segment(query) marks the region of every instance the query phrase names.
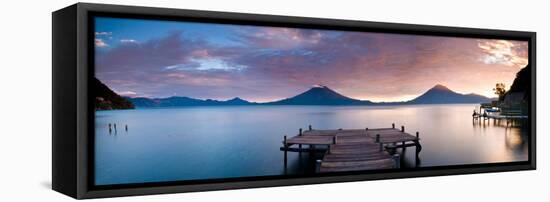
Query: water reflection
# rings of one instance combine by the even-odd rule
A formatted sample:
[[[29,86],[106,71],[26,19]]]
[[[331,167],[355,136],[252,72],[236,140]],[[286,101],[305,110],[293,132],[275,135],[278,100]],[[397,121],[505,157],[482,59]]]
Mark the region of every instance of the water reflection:
[[[523,151],[526,145],[526,139],[527,139],[526,135],[526,131],[522,132],[520,132],[521,128],[520,129],[508,128],[508,130],[505,130],[506,143],[506,147],[510,150],[515,151]]]
[[[96,112],[96,135],[95,142],[96,184],[110,184],[166,181],[289,174],[303,174],[315,171],[315,161],[320,156],[311,156],[307,153],[288,153],[288,164],[285,168],[283,152],[279,150],[284,135],[293,136],[297,134],[299,128],[307,128],[309,124],[318,129],[384,128],[391,127],[391,123],[406,126],[406,131],[411,133],[420,132],[422,148],[419,164],[415,164],[415,148],[401,149],[396,150],[403,158],[401,163],[404,167],[451,165],[518,161],[527,161],[528,146],[527,131],[521,127],[521,123],[507,124],[502,121],[473,122],[471,116],[471,110],[476,105],[411,105],[409,106],[386,106],[382,107],[362,106],[337,107],[315,106],[265,106],[201,107],[107,111]],[[108,124],[116,124],[118,128],[109,130]]]
[[[495,154],[496,158],[513,160],[514,158],[521,157],[520,159],[526,160],[527,156],[526,152],[528,149],[527,141],[528,137],[527,127],[528,123],[526,119],[481,119],[474,121],[474,127],[479,127],[484,128],[493,127],[503,129],[504,136],[503,140],[505,149],[501,152]]]

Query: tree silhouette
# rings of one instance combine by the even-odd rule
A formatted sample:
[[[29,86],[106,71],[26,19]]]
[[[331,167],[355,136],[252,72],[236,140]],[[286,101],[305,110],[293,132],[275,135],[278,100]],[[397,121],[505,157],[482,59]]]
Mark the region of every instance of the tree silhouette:
[[[493,90],[495,94],[499,96],[499,101],[502,101],[503,100],[506,93],[507,92],[505,88],[505,84],[503,83],[497,83],[495,88]]]

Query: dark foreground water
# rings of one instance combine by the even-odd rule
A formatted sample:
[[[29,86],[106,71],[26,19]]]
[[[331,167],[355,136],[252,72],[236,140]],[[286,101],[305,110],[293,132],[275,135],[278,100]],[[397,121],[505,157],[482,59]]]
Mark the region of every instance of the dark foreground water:
[[[412,133],[419,130],[423,149],[420,154],[421,167],[429,166],[524,161],[528,158],[527,133],[520,128],[499,126],[492,123],[479,124],[472,122],[471,113],[476,105],[408,105],[404,106],[374,107],[370,106],[335,107],[328,106],[247,106],[174,108],[102,111],[96,112],[95,161],[96,185],[184,180],[275,175],[285,174],[283,162],[283,152],[279,151],[283,135],[293,136],[298,133],[298,128],[306,128],[310,124],[316,129],[387,128],[394,122],[398,126],[405,125],[407,131]],[[311,171],[312,167],[307,154],[289,153],[289,164],[286,170],[287,174],[298,174]],[[414,166],[414,147],[405,153],[405,166]],[[108,123],[117,123],[117,131],[109,132]],[[128,131],[125,131],[124,125],[128,125]]]

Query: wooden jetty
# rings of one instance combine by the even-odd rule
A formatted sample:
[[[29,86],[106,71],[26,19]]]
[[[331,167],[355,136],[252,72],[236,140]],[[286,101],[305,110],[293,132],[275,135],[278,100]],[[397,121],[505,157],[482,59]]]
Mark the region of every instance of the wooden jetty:
[[[472,121],[480,121],[477,123],[485,123],[485,121],[489,121],[492,119],[494,123],[499,122],[503,120],[506,121],[506,126],[510,125],[514,126],[517,121],[524,121],[528,119],[529,118],[527,115],[523,115],[521,110],[515,109],[510,110],[510,109],[505,110],[496,112],[488,112],[485,108],[481,107],[479,114],[475,109],[473,114],[472,115]]]
[[[319,152],[324,154],[321,160],[317,160],[317,172],[331,172],[352,171],[382,169],[391,169],[400,167],[400,156],[396,152],[396,148],[416,147],[416,159],[418,164],[418,155],[421,149],[419,134],[417,131],[416,136],[406,133],[403,125],[400,130],[395,128],[395,124],[392,124],[392,128],[360,129],[314,130],[310,125],[307,131],[300,129],[298,135],[287,139],[284,135],[283,146],[279,149],[284,151],[285,168],[287,164],[287,152],[308,152],[312,153]],[[302,147],[307,144],[307,148]]]

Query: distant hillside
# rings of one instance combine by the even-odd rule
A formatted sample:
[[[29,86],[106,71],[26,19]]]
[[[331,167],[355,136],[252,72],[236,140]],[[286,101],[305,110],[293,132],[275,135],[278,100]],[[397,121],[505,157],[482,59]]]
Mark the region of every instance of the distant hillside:
[[[439,84],[426,91],[425,93],[414,99],[404,103],[411,104],[441,104],[464,103],[480,103],[489,102],[492,100],[484,96],[479,95],[475,94],[463,94],[457,93],[451,90],[445,86]]]
[[[269,103],[264,104],[277,105],[356,105],[373,104],[369,101],[363,101],[347,97],[340,94],[325,86],[316,86],[300,94],[293,97]]]
[[[154,107],[158,107],[159,103],[160,102],[156,101],[153,99],[141,97],[136,97],[138,98],[128,98],[134,105],[137,108],[145,108]]]
[[[92,85],[93,85],[95,96],[95,106],[96,110],[101,110],[122,109],[133,109],[134,107],[133,103],[124,98],[117,94],[104,84],[96,78],[94,76]]]
[[[174,97],[162,98],[145,98],[141,97],[135,98],[130,98],[130,100],[135,106],[139,108],[160,107],[173,107],[194,106],[231,106],[246,105],[250,105],[255,104],[242,99],[237,97],[229,100],[223,101],[208,99],[204,100],[186,97],[172,96]]]

